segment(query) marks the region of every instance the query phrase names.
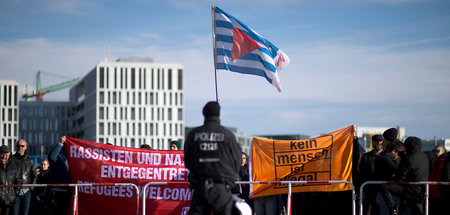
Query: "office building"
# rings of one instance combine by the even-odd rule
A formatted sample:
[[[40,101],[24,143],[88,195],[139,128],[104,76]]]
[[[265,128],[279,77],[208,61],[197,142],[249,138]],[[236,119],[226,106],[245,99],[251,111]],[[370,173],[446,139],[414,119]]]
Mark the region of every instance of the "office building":
[[[19,130],[20,138],[25,139],[28,144],[28,154],[33,155],[47,155],[53,144],[57,143],[62,135],[70,135],[69,130],[69,119],[72,107],[69,102],[51,102],[29,101],[19,101],[19,113],[21,117],[19,124]]]
[[[114,62],[105,61],[100,63],[70,89],[69,102],[73,105],[69,128],[73,137],[103,143],[110,143],[117,146],[138,147],[143,144],[148,144],[155,149],[169,149],[170,140],[178,140],[183,141],[184,137],[183,75],[183,67],[178,64],[163,64],[153,63],[152,59],[132,58],[121,58]]]
[[[11,147],[10,150],[14,151],[14,145],[18,138],[18,124],[19,118],[18,109],[19,105],[18,98],[18,84],[16,81],[6,80],[0,80],[0,116],[1,114],[0,123],[0,141],[1,145],[7,145]]]

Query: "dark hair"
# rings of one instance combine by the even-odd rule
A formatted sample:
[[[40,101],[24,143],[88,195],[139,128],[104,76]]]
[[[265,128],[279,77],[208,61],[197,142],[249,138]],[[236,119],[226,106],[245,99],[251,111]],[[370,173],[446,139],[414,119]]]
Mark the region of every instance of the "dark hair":
[[[386,151],[389,152],[390,152],[395,149],[398,153],[399,152],[405,151],[405,147],[403,143],[403,142],[399,141],[401,140],[395,139],[392,143],[387,146]]]
[[[142,149],[152,149],[150,145],[146,144],[143,144],[139,147]]]

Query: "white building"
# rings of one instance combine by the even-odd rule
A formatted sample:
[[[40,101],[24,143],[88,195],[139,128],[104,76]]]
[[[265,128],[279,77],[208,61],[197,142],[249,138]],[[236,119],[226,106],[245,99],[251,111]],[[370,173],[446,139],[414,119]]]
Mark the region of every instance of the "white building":
[[[70,102],[73,107],[69,128],[72,137],[98,142],[109,143],[120,146],[131,147],[138,147],[143,144],[148,144],[155,149],[169,149],[170,140],[179,140],[183,143],[184,135],[183,74],[183,67],[178,64],[161,64],[155,63],[150,59],[130,59],[119,59],[114,62],[105,61],[100,63],[70,89]]]
[[[19,118],[18,111],[18,84],[16,81],[6,80],[0,80],[0,139],[1,145],[7,145],[11,147],[10,150],[14,151],[13,147],[18,138],[18,122]]]

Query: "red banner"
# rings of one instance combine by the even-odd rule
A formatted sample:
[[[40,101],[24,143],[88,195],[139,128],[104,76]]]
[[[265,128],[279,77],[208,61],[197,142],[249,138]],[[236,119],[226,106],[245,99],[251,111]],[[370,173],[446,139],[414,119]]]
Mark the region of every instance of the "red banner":
[[[183,151],[179,150],[175,151],[131,148],[102,144],[68,137],[66,141],[66,148],[72,183],[132,183],[138,186],[142,198],[142,189],[147,182],[186,182],[188,173],[184,165]],[[80,215],[91,214],[135,214],[137,210],[137,203],[136,189],[131,186],[96,186],[94,187],[79,187],[79,194],[78,211]],[[179,184],[149,186],[146,190],[146,214],[173,214],[180,215],[188,210],[192,196],[188,185],[183,183]]]

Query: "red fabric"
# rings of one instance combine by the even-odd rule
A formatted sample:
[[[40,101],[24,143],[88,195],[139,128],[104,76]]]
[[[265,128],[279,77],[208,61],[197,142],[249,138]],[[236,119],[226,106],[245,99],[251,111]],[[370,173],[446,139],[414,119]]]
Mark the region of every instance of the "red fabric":
[[[165,182],[187,182],[187,170],[184,165],[183,151],[155,150],[121,147],[91,142],[68,137],[66,141],[66,150],[69,164],[72,183],[132,183],[138,185],[140,189],[140,194],[142,197],[142,189],[145,184],[152,181]],[[136,214],[137,208],[137,200],[135,188],[130,186],[98,186],[96,187],[80,187],[79,192],[78,211],[80,215],[91,214]],[[181,183],[173,185],[149,186],[146,191],[146,214],[182,214],[182,210],[186,211],[190,204],[191,197],[191,193],[187,183]]]
[[[443,167],[445,163],[445,157],[441,157],[433,159],[430,173],[429,180],[430,181],[440,181],[440,177],[443,171]],[[440,198],[440,194],[439,185],[430,185],[430,197],[435,198]]]
[[[233,32],[233,45],[232,56],[232,60],[234,60],[246,55],[254,50],[259,49],[260,47],[253,39],[243,32],[235,27],[233,27],[234,31]]]

